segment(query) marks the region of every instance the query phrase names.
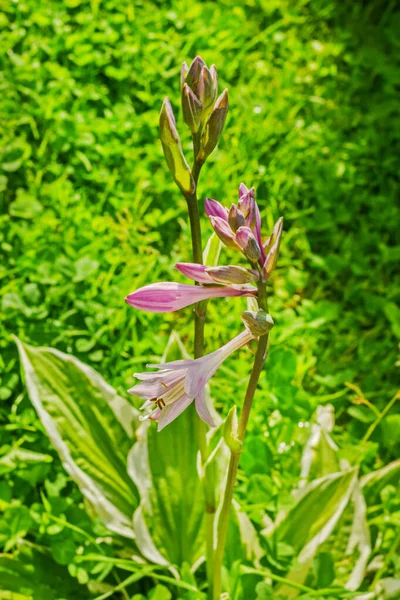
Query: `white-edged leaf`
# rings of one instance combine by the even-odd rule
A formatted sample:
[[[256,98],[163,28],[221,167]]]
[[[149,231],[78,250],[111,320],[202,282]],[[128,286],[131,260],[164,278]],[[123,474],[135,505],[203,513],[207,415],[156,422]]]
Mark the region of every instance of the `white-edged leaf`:
[[[357,483],[358,470],[354,468],[344,472],[330,474],[313,481],[300,491],[297,492],[297,502],[291,510],[280,516],[274,529],[268,532],[268,537],[274,534],[274,539],[279,542],[283,542],[293,547],[298,554],[297,559],[297,564],[287,578],[301,584],[306,576],[313,558],[321,545],[327,540],[334,530],[349,503]],[[295,598],[299,594],[291,587],[285,584],[278,587],[277,591],[284,597]]]
[[[18,347],[28,394],[51,441],[58,453],[65,469],[76,483],[99,519],[111,530],[126,537],[134,538],[132,516],[139,503],[138,491],[127,472],[127,456],[132,444],[132,423],[136,417],[134,409],[111,388],[98,373],[72,356],[50,348],[35,348],[17,340]]]
[[[208,240],[205,248],[203,254],[203,264],[211,267],[218,266],[219,258],[222,246],[222,243],[216,234],[212,233]]]
[[[315,479],[331,473],[339,471],[339,461],[337,457],[337,453],[338,447],[332,439],[329,433],[333,430],[334,424],[334,407],[330,404],[318,407],[316,413],[316,423],[312,423],[311,434],[304,448],[301,460],[301,480],[299,486],[304,487],[309,479]]]
[[[367,500],[368,502],[371,498],[371,502],[379,493],[384,486],[393,482],[398,485],[400,477],[400,458],[383,467],[366,475],[361,478],[360,483]]]
[[[352,572],[345,586],[348,590],[352,591],[357,590],[363,581],[366,567],[371,551],[371,543],[369,530],[367,520],[367,510],[366,503],[359,483],[357,480],[352,497],[352,503],[354,507],[354,511],[352,525],[346,552],[347,555],[354,555],[355,551],[358,551],[359,555]]]
[[[140,440],[133,448],[129,456],[128,465],[129,474],[141,493],[142,503],[135,513],[134,519],[136,535],[136,542],[142,554],[157,564],[171,564],[180,565],[184,562],[194,563],[202,553],[204,536],[203,527],[204,505],[202,485],[197,468],[197,457],[198,449],[194,419],[198,417],[192,404],[181,416],[160,432],[157,432],[156,424],[152,423],[140,429],[139,433]]]

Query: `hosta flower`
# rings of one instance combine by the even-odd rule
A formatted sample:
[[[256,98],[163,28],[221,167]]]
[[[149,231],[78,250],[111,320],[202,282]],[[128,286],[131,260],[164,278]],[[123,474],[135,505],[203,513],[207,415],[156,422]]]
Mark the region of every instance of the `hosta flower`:
[[[161,282],[145,286],[126,296],[126,302],[137,309],[152,312],[172,312],[203,300],[220,297],[252,296],[257,294],[257,289],[247,283],[255,280],[254,272],[240,267],[231,267],[230,276],[233,285],[220,285],[228,282],[229,275],[220,271],[229,267],[209,268],[202,265],[187,263],[179,263],[175,266],[189,278],[202,284],[209,284],[196,286],[172,282]],[[223,281],[220,279],[225,276]]]
[[[229,210],[216,200],[205,198],[205,210],[216,234],[226,246],[239,250],[254,264],[258,263],[261,267],[263,280],[267,281],[276,265],[283,225],[283,218],[279,219],[275,225],[272,233],[263,245],[261,234],[261,222],[260,213],[254,197],[254,188],[249,189],[242,183],[239,187],[239,200],[237,205],[233,204]]]
[[[158,432],[175,419],[194,401],[197,412],[202,420],[212,426],[216,426],[205,401],[205,388],[206,384],[226,358],[232,353],[246,344],[254,337],[250,331],[246,329],[232,340],[214,352],[197,359],[179,360],[157,365],[147,365],[148,368],[153,368],[159,370],[155,372],[134,373],[134,377],[142,381],[129,390],[130,394],[147,399],[141,408],[147,412],[141,419],[149,418],[158,421]]]

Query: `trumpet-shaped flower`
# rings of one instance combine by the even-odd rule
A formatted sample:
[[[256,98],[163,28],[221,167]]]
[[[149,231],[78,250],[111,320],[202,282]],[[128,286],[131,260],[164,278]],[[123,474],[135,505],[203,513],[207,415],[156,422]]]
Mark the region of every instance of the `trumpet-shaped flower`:
[[[140,288],[126,297],[126,302],[132,306],[138,309],[150,312],[172,312],[204,300],[218,297],[247,296],[256,294],[255,288],[250,286],[243,288],[223,286],[207,287],[176,283],[174,282],[161,282],[152,284]]]
[[[194,401],[197,412],[202,420],[211,426],[216,426],[205,401],[205,387],[207,383],[219,367],[229,355],[246,344],[254,338],[252,333],[247,329],[213,353],[197,359],[179,360],[157,365],[147,365],[147,367],[157,369],[157,372],[134,373],[134,376],[141,381],[130,389],[129,393],[142,398],[146,400],[141,409],[147,411],[142,419],[150,418],[158,422],[158,432],[175,419]]]
[[[220,297],[253,296],[257,294],[257,289],[247,283],[250,281],[255,281],[254,272],[240,267],[230,267],[234,271],[231,275],[232,285],[227,280],[225,272],[224,280],[220,282],[219,270],[225,270],[226,266],[212,269],[200,264],[190,263],[179,263],[175,266],[189,278],[204,285],[197,286],[172,282],[161,282],[144,286],[133,292],[126,297],[126,302],[137,309],[152,312],[172,312],[207,299]]]

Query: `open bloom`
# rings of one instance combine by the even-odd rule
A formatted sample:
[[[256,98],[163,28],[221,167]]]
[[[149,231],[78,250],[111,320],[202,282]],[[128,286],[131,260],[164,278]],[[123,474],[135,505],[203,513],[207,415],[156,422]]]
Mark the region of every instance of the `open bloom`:
[[[205,400],[205,387],[208,381],[227,357],[233,352],[246,344],[254,337],[250,331],[246,329],[232,340],[214,352],[197,359],[179,360],[157,365],[146,365],[159,370],[155,372],[134,373],[134,377],[142,381],[128,391],[132,394],[147,399],[141,408],[148,412],[141,419],[149,418],[158,421],[158,432],[176,418],[194,401],[199,417],[211,426],[215,425]]]
[[[263,245],[261,234],[261,219],[259,210],[254,197],[254,188],[249,189],[242,183],[239,187],[239,200],[237,205],[233,204],[229,210],[217,201],[209,198],[205,199],[205,211],[209,218],[214,231],[225,245],[242,251],[252,263],[258,262],[262,269],[262,278],[266,282],[276,265],[282,232],[283,218],[279,219],[275,225],[272,233]]]

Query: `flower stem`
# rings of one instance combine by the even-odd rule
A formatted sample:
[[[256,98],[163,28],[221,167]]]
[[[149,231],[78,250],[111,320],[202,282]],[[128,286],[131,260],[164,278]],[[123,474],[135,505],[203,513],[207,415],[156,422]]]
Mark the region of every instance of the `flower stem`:
[[[209,600],[213,599],[213,584],[214,574],[213,570],[214,560],[214,523],[216,507],[214,490],[212,484],[208,481],[205,472],[203,475],[203,490],[205,502],[205,524],[206,546],[206,556],[208,587],[208,594]],[[188,208],[192,242],[193,261],[200,264],[203,262],[203,256],[201,230],[197,193],[197,186],[202,164],[195,159],[192,169],[192,174],[196,187],[194,192],[185,196]],[[204,355],[204,329],[207,306],[207,301],[203,301],[195,305],[194,318],[194,357],[198,358]],[[202,466],[206,463],[208,454],[206,432],[207,434],[206,424],[195,414],[196,428]],[[199,139],[194,134],[193,138],[194,156],[198,151]]]
[[[214,592],[213,600],[219,600],[221,592],[221,580],[223,560],[229,521],[232,503],[234,486],[236,481],[237,473],[248,421],[259,378],[265,363],[266,358],[269,334],[264,334],[259,340],[252,370],[246,392],[244,402],[239,421],[237,436],[242,444],[239,451],[231,452],[230,462],[228,472],[223,502],[219,518],[218,527],[218,536],[214,559]],[[268,304],[265,286],[260,282],[258,286],[258,302],[261,309],[268,312]]]

